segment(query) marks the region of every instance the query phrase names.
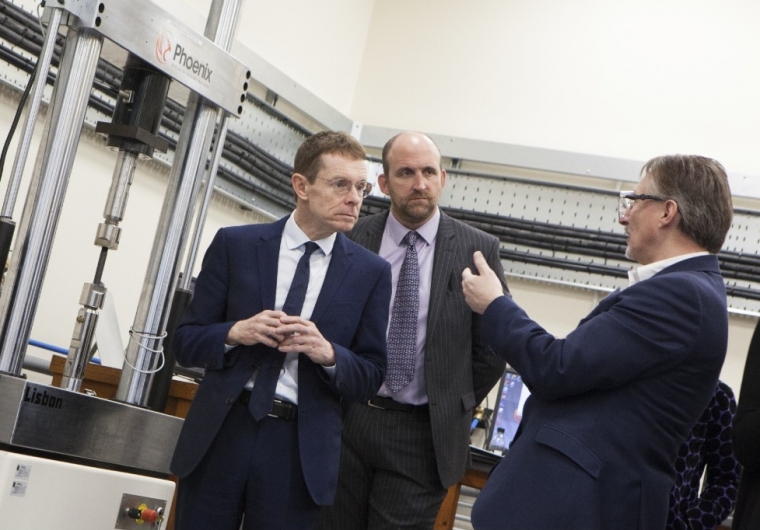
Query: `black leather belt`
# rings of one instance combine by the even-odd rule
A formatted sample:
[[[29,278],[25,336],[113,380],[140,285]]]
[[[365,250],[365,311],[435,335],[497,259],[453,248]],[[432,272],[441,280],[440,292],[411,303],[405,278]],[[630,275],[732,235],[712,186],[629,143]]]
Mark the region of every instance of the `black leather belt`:
[[[429,404],[417,405],[407,404],[398,402],[389,397],[375,396],[368,401],[367,405],[371,407],[381,409],[407,413],[425,414],[425,415],[429,414]]]
[[[297,418],[297,407],[295,404],[277,399],[274,399],[272,409],[268,416],[292,421]],[[237,401],[244,406],[248,407],[251,395],[251,391],[245,388],[241,393]]]

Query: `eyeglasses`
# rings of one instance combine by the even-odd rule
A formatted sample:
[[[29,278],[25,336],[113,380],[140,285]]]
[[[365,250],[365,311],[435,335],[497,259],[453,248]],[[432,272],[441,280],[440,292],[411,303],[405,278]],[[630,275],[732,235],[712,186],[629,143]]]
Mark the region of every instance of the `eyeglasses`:
[[[652,200],[662,202],[668,200],[667,198],[653,195],[641,194],[636,194],[632,191],[621,191],[620,194],[618,204],[618,214],[619,220],[622,220],[626,213],[633,205],[636,200]]]
[[[327,179],[319,177],[313,177],[315,178],[327,182],[336,194],[342,196],[347,194],[353,186],[361,197],[365,198],[370,194],[373,187],[372,183],[365,181],[361,181],[354,184],[350,180],[342,178],[331,179]]]

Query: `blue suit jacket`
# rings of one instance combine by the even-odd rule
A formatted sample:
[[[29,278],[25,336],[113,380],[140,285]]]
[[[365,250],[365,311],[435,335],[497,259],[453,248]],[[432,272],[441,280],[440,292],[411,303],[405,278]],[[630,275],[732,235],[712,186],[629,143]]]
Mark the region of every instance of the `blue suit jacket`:
[[[563,530],[624,529],[651,530],[665,527],[676,452],[711,399],[726,352],[728,325],[725,290],[715,255],[690,258],[667,268],[651,278],[608,296],[564,339],[556,339],[533,321],[509,298],[500,297],[486,309],[481,327],[485,340],[520,373],[532,392],[525,408],[521,426],[507,455],[494,471],[472,510],[475,529]]]
[[[271,349],[261,344],[236,347],[225,354],[224,343],[229,330],[235,322],[274,308],[279,250],[285,218],[274,223],[224,228],[217,233],[207,252],[196,285],[193,299],[175,333],[173,345],[179,364],[206,368],[206,374],[198,389],[180,435],[171,466],[172,472],[181,478],[190,473],[204,456],[229,411],[260,361]],[[332,503],[336,491],[342,431],[341,398],[365,401],[375,395],[384,378],[386,362],[386,333],[391,287],[391,265],[338,233],[323,285],[311,318],[324,337],[332,343],[336,354],[335,380],[331,382],[324,369],[303,354],[299,355],[298,381],[299,393],[298,436],[305,480],[314,501],[320,505]]]

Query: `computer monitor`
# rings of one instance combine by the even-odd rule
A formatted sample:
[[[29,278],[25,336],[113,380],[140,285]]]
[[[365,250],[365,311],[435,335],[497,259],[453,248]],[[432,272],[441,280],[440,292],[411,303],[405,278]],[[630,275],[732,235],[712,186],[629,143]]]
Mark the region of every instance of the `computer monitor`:
[[[491,451],[506,451],[516,432],[522,417],[523,406],[530,393],[519,375],[509,367],[501,379],[498,397],[492,420],[488,446]]]

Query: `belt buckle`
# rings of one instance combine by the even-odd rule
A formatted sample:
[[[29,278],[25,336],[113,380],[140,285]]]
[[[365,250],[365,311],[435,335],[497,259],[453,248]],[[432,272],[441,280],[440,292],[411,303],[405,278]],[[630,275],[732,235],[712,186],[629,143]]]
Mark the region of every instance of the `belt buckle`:
[[[279,418],[281,417],[273,413],[274,411],[274,406],[276,405],[280,405],[284,402],[283,401],[278,399],[274,399],[273,401],[273,405],[272,412],[268,413],[267,416],[270,417],[275,418]]]
[[[296,405],[287,401],[277,399],[273,399],[273,405],[272,412],[268,413],[268,416],[271,417],[291,421],[295,419],[296,409]],[[275,407],[279,408],[279,415],[275,413]]]
[[[369,400],[368,399],[367,404],[368,406],[374,408],[382,410],[386,410],[385,408],[379,405],[372,403],[372,399],[375,399],[373,398]]]

